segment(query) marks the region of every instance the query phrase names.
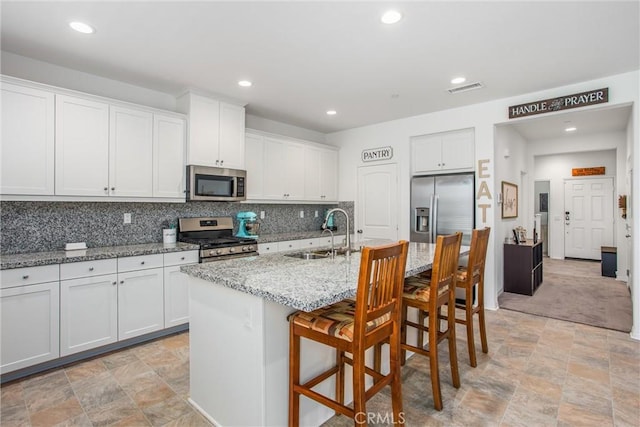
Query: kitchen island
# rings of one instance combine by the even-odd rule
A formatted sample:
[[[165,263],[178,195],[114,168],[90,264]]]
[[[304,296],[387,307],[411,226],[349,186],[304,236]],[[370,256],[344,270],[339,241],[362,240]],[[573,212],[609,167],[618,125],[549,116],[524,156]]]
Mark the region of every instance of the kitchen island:
[[[220,426],[287,426],[288,408],[288,315],[297,310],[310,311],[355,295],[360,264],[360,252],[355,252],[349,258],[345,257],[305,260],[279,253],[182,267],[181,271],[189,276],[190,300],[190,367],[191,371],[190,402],[211,421]],[[320,344],[302,340],[301,379],[311,377],[335,363],[335,351]],[[435,244],[410,243],[405,276],[415,275],[431,267],[435,250]],[[300,425],[320,425],[335,413],[329,409],[303,397],[300,408]],[[331,395],[334,388],[333,380],[318,385],[318,391]],[[364,242],[372,247],[390,242],[379,240]],[[345,392],[345,401],[351,401],[351,390]],[[350,385],[350,371],[347,369],[346,383]],[[460,253],[468,253],[469,247],[463,247]]]

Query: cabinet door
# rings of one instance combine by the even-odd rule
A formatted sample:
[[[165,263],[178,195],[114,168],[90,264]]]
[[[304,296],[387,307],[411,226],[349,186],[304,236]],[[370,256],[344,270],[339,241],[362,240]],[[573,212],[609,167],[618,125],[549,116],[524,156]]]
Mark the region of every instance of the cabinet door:
[[[474,135],[473,130],[470,129],[461,131],[442,134],[442,169],[450,171],[455,170],[466,170],[474,168],[475,154]]]
[[[153,185],[153,138],[153,118],[151,113],[142,111],[111,106],[110,111],[109,174],[110,190],[109,194],[113,196],[132,197],[151,197]]]
[[[185,198],[185,173],[186,169],[185,158],[185,121],[181,119],[166,116],[154,115],[153,150],[153,197],[180,198]]]
[[[180,266],[164,267],[164,312],[165,317],[164,326],[166,328],[183,324],[189,322],[189,295],[188,276],[180,272]]]
[[[163,268],[155,268],[146,270],[134,271],[118,274],[118,339],[122,340],[152,332],[164,328]]]
[[[0,194],[54,195],[54,93],[3,83],[1,88],[2,94],[1,125],[1,143]]]
[[[412,173],[415,174],[426,173],[440,170],[442,162],[442,150],[441,135],[425,135],[418,137],[412,138],[411,143],[411,151]]]
[[[55,195],[102,196],[108,196],[109,175],[109,140],[108,136],[109,128],[109,105],[73,97],[56,95],[56,112],[55,189]]]
[[[283,180],[284,184],[284,191],[286,195],[285,199],[296,200],[304,200],[305,183],[304,180],[305,176],[304,153],[304,146],[300,144],[288,143],[285,146],[285,155],[284,159],[285,163]]]
[[[220,109],[219,149],[219,166],[228,168],[245,169],[245,108],[240,106],[220,102]]]
[[[286,161],[285,156],[286,150],[286,146],[284,142],[273,138],[264,137],[264,161],[265,166],[263,183],[264,187],[263,198],[281,200],[285,198],[284,174],[283,172],[286,166]]]
[[[305,183],[304,196],[305,200],[318,201],[322,201],[322,175],[321,170],[323,150],[310,146],[304,146],[304,185]]]
[[[0,359],[2,364],[0,370],[2,374],[54,359],[59,358],[59,281],[0,290],[0,321],[1,341]]]
[[[333,150],[328,150],[322,149],[320,155],[320,180],[321,200],[324,202],[338,201],[338,152]]]
[[[264,179],[265,169],[264,146],[264,138],[261,136],[247,133],[245,137],[245,144],[246,148],[245,155],[245,163],[247,175],[246,180],[247,199],[252,200],[258,200],[264,198]]]
[[[118,306],[116,274],[108,275],[61,281],[60,311],[60,350],[61,356],[65,356],[115,342],[118,338],[117,318]]]
[[[218,166],[219,161],[218,154],[219,150],[220,102],[193,94],[189,94],[189,104],[188,108],[189,118],[189,138],[187,160],[187,164],[207,166]]]

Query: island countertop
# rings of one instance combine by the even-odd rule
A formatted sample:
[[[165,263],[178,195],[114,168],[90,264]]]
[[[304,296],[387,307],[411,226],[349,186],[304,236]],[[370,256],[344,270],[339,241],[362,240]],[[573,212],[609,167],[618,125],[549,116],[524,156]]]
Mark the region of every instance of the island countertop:
[[[355,296],[356,292],[361,256],[360,252],[353,253],[349,258],[338,256],[331,258],[306,260],[286,255],[300,251],[293,251],[206,263],[181,267],[182,272],[194,277],[266,299],[299,310],[310,311]],[[435,244],[410,242],[405,277],[418,274],[431,268],[435,251]],[[386,240],[373,240],[365,242],[368,247],[391,243]],[[470,247],[463,246],[460,254],[467,254]]]

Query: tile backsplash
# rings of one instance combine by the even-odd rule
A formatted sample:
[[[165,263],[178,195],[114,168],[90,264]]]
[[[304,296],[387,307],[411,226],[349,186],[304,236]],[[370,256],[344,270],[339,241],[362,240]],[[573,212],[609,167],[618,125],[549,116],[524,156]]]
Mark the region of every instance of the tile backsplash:
[[[68,242],[86,242],[89,247],[98,247],[157,242],[161,242],[163,224],[174,222],[180,217],[213,216],[232,216],[234,220],[234,233],[237,229],[236,213],[242,211],[265,212],[265,217],[261,222],[260,234],[270,234],[319,230],[326,210],[339,206],[349,213],[352,225],[354,221],[354,202],[322,205],[294,204],[260,204],[221,202],[159,203],[87,202],[3,202],[0,206],[0,253],[5,254],[59,250]],[[334,215],[339,230],[345,230],[344,215]],[[124,213],[131,213],[131,224],[123,224]],[[304,218],[300,218],[300,211],[304,211]],[[318,210],[318,218],[313,214]]]

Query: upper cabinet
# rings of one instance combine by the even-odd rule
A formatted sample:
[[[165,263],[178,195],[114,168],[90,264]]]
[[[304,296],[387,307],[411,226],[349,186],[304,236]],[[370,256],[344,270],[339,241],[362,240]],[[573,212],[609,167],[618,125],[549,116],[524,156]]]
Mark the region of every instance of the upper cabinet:
[[[109,195],[109,104],[69,96],[59,95],[56,98],[56,168],[55,191],[56,195],[71,196],[104,196]]]
[[[187,147],[187,164],[240,169],[245,169],[245,111],[244,107],[222,102],[191,93],[187,93],[178,99],[178,107],[184,113],[189,115],[189,137]]]
[[[441,133],[421,136],[412,138],[411,143],[411,156],[412,174],[461,172],[474,170],[475,153],[474,134],[474,129],[464,129],[464,130]]]
[[[45,86],[27,82],[22,85],[13,83],[14,79],[2,76],[2,184],[0,194],[13,196],[17,199],[37,199],[41,196],[47,196],[47,200],[146,200],[150,198],[184,200],[186,123],[182,116],[168,112],[164,114],[150,108],[54,88],[49,91],[39,89]]]
[[[305,202],[330,203],[337,202],[337,164],[338,154],[336,149],[332,147],[323,147],[318,144],[298,140],[294,141],[284,137],[248,132],[246,138],[247,199],[255,201]]]
[[[3,82],[1,89],[2,102],[1,117],[1,143],[0,194],[47,195],[54,195],[54,150],[55,146],[54,133],[55,116],[54,111],[54,94],[47,91],[20,86]]]

